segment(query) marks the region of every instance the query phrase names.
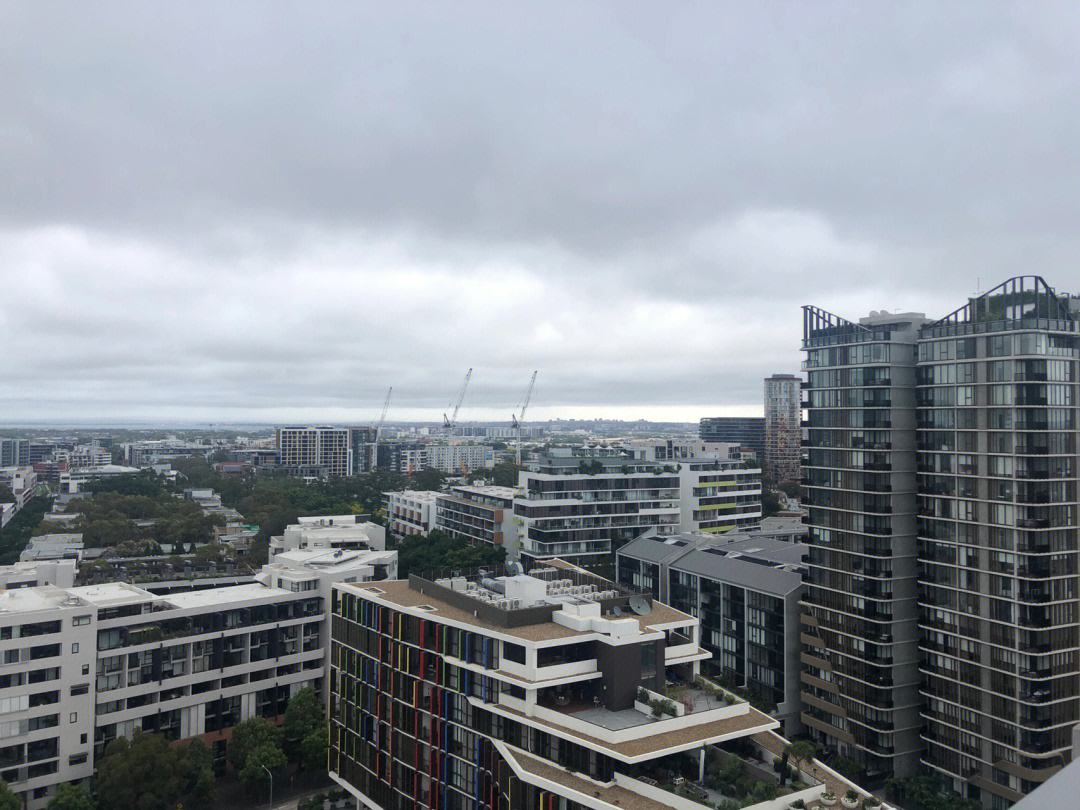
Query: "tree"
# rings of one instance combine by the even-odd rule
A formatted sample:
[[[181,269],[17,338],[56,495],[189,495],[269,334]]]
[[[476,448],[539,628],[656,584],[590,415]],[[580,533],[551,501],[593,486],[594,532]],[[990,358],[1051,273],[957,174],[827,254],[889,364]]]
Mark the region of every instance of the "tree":
[[[21,810],[22,803],[15,793],[12,792],[6,782],[0,781],[0,810]]]
[[[200,740],[196,739],[179,749],[174,749],[180,757],[180,772],[183,785],[183,793],[186,799],[185,805],[192,807],[207,807],[213,802],[215,783],[212,751]]]
[[[166,739],[160,735],[136,732],[131,740],[121,737],[108,744],[104,757],[98,766],[96,784],[98,799],[103,808],[131,808],[135,810],[172,810],[183,797],[178,758]]]
[[[292,696],[285,711],[283,726],[284,748],[290,762],[299,763],[303,760],[302,746],[310,735],[326,725],[325,712],[313,689],[309,687],[305,687]]]
[[[273,772],[282,770],[287,765],[287,758],[278,745],[270,742],[263,742],[248,753],[244,760],[244,765],[238,772],[238,779],[253,791],[261,785],[269,783],[269,777],[266,770]]]
[[[420,490],[429,490],[436,491],[440,490],[446,477],[443,473],[433,469],[425,469],[413,473],[411,480],[411,487]]]
[[[323,724],[308,734],[301,743],[300,760],[301,768],[308,771],[323,771],[327,770],[328,760],[329,736],[327,726]]]
[[[503,462],[495,465],[491,472],[491,478],[496,486],[516,487],[518,484],[518,477],[519,467],[513,462]]]
[[[762,510],[763,516],[767,517],[775,515],[780,511],[780,503],[779,498],[775,492],[768,490],[763,490],[761,496]]]
[[[58,786],[56,794],[47,806],[48,810],[96,810],[96,803],[85,786],[66,783],[62,783]]]
[[[266,718],[255,717],[237,724],[234,728],[228,747],[228,762],[238,774],[246,766],[249,756],[255,751],[267,746],[271,746],[280,750],[282,734],[280,728]]]
[[[807,740],[799,740],[789,744],[784,750],[790,760],[794,765],[797,771],[816,756],[817,752],[817,746],[813,743]]]

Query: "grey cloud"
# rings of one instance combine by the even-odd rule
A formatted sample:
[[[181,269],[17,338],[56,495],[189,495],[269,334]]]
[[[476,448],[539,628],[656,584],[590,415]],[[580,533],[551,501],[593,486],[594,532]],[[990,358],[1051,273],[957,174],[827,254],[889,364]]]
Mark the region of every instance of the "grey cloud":
[[[404,407],[441,412],[467,365],[478,367],[475,406],[501,413],[518,398],[530,368],[539,367],[547,406],[757,407],[762,375],[797,367],[798,305],[810,301],[855,317],[870,308],[945,310],[1009,274],[1039,272],[1063,287],[1073,283],[1080,204],[1079,10],[1070,6],[953,5],[548,3],[544,5],[332,3],[44,3],[0,6],[0,323],[8,337],[0,405],[8,414],[231,409],[347,408],[376,413],[386,386],[394,382]]]

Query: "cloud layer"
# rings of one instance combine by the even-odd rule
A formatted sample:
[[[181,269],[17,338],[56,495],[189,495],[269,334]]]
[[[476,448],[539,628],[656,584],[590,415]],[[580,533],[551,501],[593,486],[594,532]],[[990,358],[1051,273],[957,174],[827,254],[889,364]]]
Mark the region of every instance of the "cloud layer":
[[[0,326],[6,339],[0,371],[1,420],[114,416],[245,420],[371,418],[392,383],[397,418],[436,418],[456,391],[466,366],[478,369],[462,418],[507,418],[534,367],[540,369],[534,416],[610,415],[684,419],[760,409],[762,376],[798,368],[799,305],[812,302],[853,317],[881,307],[944,314],[973,292],[1017,273],[1039,273],[1063,288],[1080,288],[1076,270],[1080,200],[1079,11],[1067,5],[858,7],[851,4],[452,4],[139,4],[11,3],[0,10]]]

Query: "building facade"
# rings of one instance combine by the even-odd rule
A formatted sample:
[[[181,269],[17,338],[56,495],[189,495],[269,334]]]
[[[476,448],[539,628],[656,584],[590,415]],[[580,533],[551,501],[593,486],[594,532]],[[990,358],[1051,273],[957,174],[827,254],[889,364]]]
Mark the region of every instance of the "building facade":
[[[433,469],[448,475],[463,475],[473,471],[493,468],[495,463],[495,452],[491,446],[474,444],[456,443],[439,444],[429,444],[426,449],[425,469]]]
[[[762,459],[764,455],[765,439],[765,419],[761,417],[714,417],[700,419],[699,435],[702,440],[712,442],[732,443],[753,449],[758,459]]]
[[[776,721],[738,700],[731,704],[698,687],[697,662],[706,655],[697,645],[697,620],[639,594],[638,614],[630,608],[631,592],[557,560],[528,576],[494,577],[471,575],[444,580],[413,576],[407,581],[335,587],[330,712],[330,776],[370,810],[471,808],[475,810],[617,810],[663,810],[674,805],[655,798],[656,789],[635,777],[644,765],[716,742],[744,737],[776,727]],[[685,687],[677,715],[654,718],[640,696],[657,695],[669,681]]]
[[[764,380],[764,401],[765,415],[764,438],[765,444],[762,468],[767,479],[773,483],[798,481],[801,455],[801,379],[794,374],[775,374]]]
[[[216,765],[222,768],[232,727],[255,715],[280,720],[291,695],[309,685],[325,700],[329,628],[328,604],[333,583],[377,580],[385,552],[308,550],[281,553],[248,584],[181,590],[161,595],[123,581],[69,588],[75,566],[69,561],[31,565],[22,563],[0,569],[7,590],[0,590],[0,656],[4,656],[0,685],[0,776],[30,810],[44,809],[60,783],[83,781],[93,775],[96,761],[110,741],[142,731],[160,734],[172,741],[199,737],[213,751]]]
[[[782,722],[785,737],[800,732],[800,605],[806,546],[786,539],[773,539],[769,532],[733,533],[722,538],[685,532],[670,537],[646,535],[622,547],[617,554],[617,577],[620,584],[657,593],[662,601],[699,619],[701,647],[713,655],[701,668],[728,685],[743,687],[769,707],[770,714]]]
[[[519,531],[520,557],[528,565],[539,559],[556,556],[572,558],[584,565],[601,565],[611,563],[614,549],[653,528],[661,533],[674,533],[678,529],[680,518],[680,476],[675,466],[637,459],[619,449],[578,450],[557,447],[546,453],[530,458],[527,470],[520,473],[519,482],[520,495],[515,499],[514,512],[521,521]]]
[[[937,321],[879,313],[854,324],[808,307],[805,314],[810,428],[803,478],[811,532],[804,665],[806,712],[818,720],[823,742],[867,756],[875,749],[852,730],[866,728],[848,670],[843,638],[851,637],[867,667],[893,670],[890,735],[907,725],[908,572],[916,573],[919,755],[923,764],[948,780],[953,788],[989,808],[1006,808],[1054,774],[1071,757],[1070,730],[1080,719],[1080,607],[1077,590],[1077,465],[1080,299],[1057,293],[1038,276],[1013,278]],[[868,601],[866,581],[885,573],[887,591]],[[848,548],[861,547],[859,568],[848,567]],[[909,515],[913,517],[917,543],[909,554]],[[859,621],[847,620],[852,607],[863,614]]]
[[[30,457],[30,443],[29,439],[7,438],[0,438],[0,467],[6,467],[27,466],[32,464]]]
[[[807,510],[809,556],[804,599],[803,724],[818,741],[859,762],[872,777],[905,776],[918,771],[921,742],[916,574],[915,413],[914,391],[916,344],[924,316],[876,314],[855,324],[812,307],[805,307],[803,347],[806,353],[808,430],[803,469],[803,503]]]
[[[384,497],[388,531],[395,536],[428,535],[436,526],[436,500],[440,493],[436,491],[412,490],[392,491],[384,493]]]
[[[515,490],[511,487],[462,485],[449,487],[448,491],[437,495],[435,506],[435,528],[456,539],[464,540],[473,544],[486,544],[502,548],[514,559],[518,555],[517,524],[514,515],[514,500]]]
[[[350,476],[373,470],[375,455],[375,428],[363,427],[339,427],[321,426],[299,427],[279,427],[276,432],[277,462],[279,467],[292,475],[319,478]]]
[[[1070,759],[1072,727],[1080,721],[1080,594],[1078,590],[1077,444],[1080,400],[1080,299],[1054,293],[1040,277],[1014,278],[922,329],[918,359],[919,534],[925,762],[969,796],[992,808],[1004,808],[1034,789]]]

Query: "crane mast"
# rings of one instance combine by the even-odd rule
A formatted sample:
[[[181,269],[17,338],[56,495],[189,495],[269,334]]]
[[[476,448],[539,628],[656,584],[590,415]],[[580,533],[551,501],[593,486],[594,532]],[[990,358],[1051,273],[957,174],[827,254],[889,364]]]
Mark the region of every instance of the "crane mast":
[[[526,391],[523,400],[519,416],[512,413],[512,423],[516,433],[516,464],[520,469],[521,461],[521,424],[524,419],[533,391],[538,372],[538,370],[534,370],[532,374]]]

